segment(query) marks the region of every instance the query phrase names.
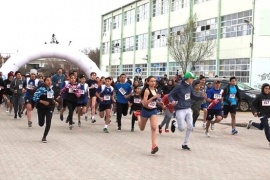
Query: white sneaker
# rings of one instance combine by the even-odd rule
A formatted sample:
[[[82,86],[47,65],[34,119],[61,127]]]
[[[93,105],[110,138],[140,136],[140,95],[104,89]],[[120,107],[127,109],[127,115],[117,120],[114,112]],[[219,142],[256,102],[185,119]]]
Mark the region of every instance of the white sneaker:
[[[214,124],[215,123],[211,122],[211,130],[214,130]]]
[[[206,127],[206,123],[203,123],[202,127],[205,129]]]
[[[247,125],[247,129],[251,129],[250,128],[252,125],[252,120],[250,120]]]
[[[210,138],[210,136],[209,132],[205,132],[205,135]]]

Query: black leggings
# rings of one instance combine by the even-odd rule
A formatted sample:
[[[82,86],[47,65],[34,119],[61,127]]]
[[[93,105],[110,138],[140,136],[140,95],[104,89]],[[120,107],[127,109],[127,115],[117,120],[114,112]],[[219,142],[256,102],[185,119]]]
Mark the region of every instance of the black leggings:
[[[122,115],[126,116],[128,112],[128,104],[126,103],[127,104],[119,103],[117,101],[117,117],[118,127],[121,127],[121,121]]]
[[[37,109],[38,117],[38,122],[40,127],[42,127],[44,125],[45,121],[45,116],[46,118],[46,124],[44,133],[43,138],[47,138],[45,137],[47,136],[50,129],[52,116],[53,112],[51,109]]]
[[[77,103],[76,102],[66,101],[66,103],[68,110],[69,110],[67,119],[69,123],[69,125],[72,125],[73,119],[73,113],[76,107],[77,107]]]
[[[252,125],[257,128],[261,130],[263,130],[264,128],[266,138],[270,143],[270,134],[269,129],[268,118],[266,117],[262,117],[261,119],[260,117],[261,123],[258,123],[252,122]]]

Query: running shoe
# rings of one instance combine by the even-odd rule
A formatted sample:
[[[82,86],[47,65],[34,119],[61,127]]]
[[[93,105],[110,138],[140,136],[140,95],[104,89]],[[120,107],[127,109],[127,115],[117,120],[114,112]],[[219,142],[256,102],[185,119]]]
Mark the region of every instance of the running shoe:
[[[182,145],[182,149],[185,150],[192,150],[187,146],[189,145]]]
[[[93,124],[94,123],[96,122],[95,117],[96,116],[92,116],[91,118]]]
[[[103,131],[105,133],[109,133],[108,129],[106,128],[104,128]]]
[[[210,138],[210,136],[209,132],[205,132],[205,135]]]
[[[251,129],[250,128],[252,125],[252,120],[250,120],[247,125],[247,129]]]
[[[206,123],[203,123],[202,127],[205,129],[206,127]]]
[[[14,115],[14,119],[17,119],[17,115]]]
[[[211,130],[214,130],[214,124],[215,123],[211,122]]]
[[[81,127],[81,123],[82,122],[78,121],[78,126]]]
[[[86,114],[85,116],[85,121],[89,120],[88,119],[88,116]]]
[[[231,134],[234,135],[238,133],[239,132],[235,129],[232,129],[232,130]]]
[[[171,132],[174,133],[175,131],[175,127],[174,123],[177,121],[173,120],[171,124]]]
[[[121,131],[121,127],[119,126],[117,130],[117,131]]]
[[[47,142],[46,138],[42,138],[42,143],[47,143]]]
[[[19,118],[22,118],[22,116],[19,112],[18,114]]]
[[[28,127],[32,127],[32,121],[28,121]]]
[[[72,130],[73,129],[73,125],[69,125],[69,129]]]
[[[155,154],[159,149],[158,146],[154,146],[153,148],[152,146],[151,154]]]
[[[168,133],[169,133],[169,129],[165,129],[165,132]]]
[[[162,128],[159,124],[158,126],[160,135],[162,132]]]
[[[131,128],[131,132],[134,132],[134,128]]]
[[[63,121],[63,114],[60,114],[60,120]]]

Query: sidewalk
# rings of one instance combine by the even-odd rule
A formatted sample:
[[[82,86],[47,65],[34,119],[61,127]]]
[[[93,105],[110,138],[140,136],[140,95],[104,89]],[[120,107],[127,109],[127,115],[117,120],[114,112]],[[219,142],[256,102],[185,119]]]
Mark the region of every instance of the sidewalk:
[[[202,121],[198,121],[196,127],[192,133],[189,145],[192,151],[185,151],[180,148],[184,138],[185,132],[180,133],[177,129],[176,133],[158,134],[157,139],[160,150],[154,155],[150,155],[151,141],[151,137],[149,121],[144,132],[139,131],[136,123],[135,128],[135,132],[130,132],[131,124],[131,117],[127,116],[122,119],[123,122],[122,131],[118,133],[115,120],[117,116],[112,116],[112,123],[109,128],[110,133],[107,134],[102,132],[104,121],[97,117],[97,122],[93,124],[89,121],[82,120],[82,127],[75,126],[73,130],[69,130],[68,125],[64,122],[59,120],[59,113],[54,113],[51,129],[47,138],[48,144],[41,143],[41,138],[45,127],[38,127],[36,120],[37,116],[34,110],[32,129],[27,127],[27,122],[25,114],[21,119],[14,120],[12,116],[8,116],[3,108],[0,108],[0,180],[40,180],[47,179],[54,180],[81,179],[85,180],[94,179],[108,179],[112,180],[125,179],[151,179],[210,180],[214,179],[221,180],[246,180],[269,179],[270,175],[269,166],[270,152],[270,148],[267,142],[263,131],[252,129],[248,130],[242,127],[238,127],[239,134],[235,135],[230,134],[231,128],[230,126],[219,124],[215,125],[215,130],[210,132],[211,138],[205,137],[202,127]],[[252,117],[250,113],[238,113],[236,122],[245,123]],[[162,121],[163,115],[158,115],[158,122]],[[77,117],[74,118],[77,125]],[[228,123],[225,120],[221,123]]]

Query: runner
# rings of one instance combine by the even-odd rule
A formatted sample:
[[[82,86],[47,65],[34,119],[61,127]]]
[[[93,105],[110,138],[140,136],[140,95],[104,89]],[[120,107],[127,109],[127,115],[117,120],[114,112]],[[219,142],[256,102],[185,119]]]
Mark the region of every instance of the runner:
[[[113,96],[113,93],[114,89],[111,85],[112,80],[110,77],[106,77],[108,78],[105,78],[105,84],[102,85],[97,89],[96,96],[99,100],[100,101],[99,106],[99,115],[102,119],[104,116],[104,110],[105,112],[105,123],[103,131],[105,133],[109,133],[108,128],[109,123],[110,125],[110,120],[111,106],[114,101],[115,103],[115,100]]]
[[[86,81],[87,85],[88,83],[90,98],[87,105],[86,112],[87,113],[89,108],[91,105],[91,117],[92,123],[95,123],[96,122],[95,117],[96,107],[97,99],[96,95],[96,91],[98,87],[98,82],[96,80],[96,74],[95,72],[91,72],[90,77],[91,78]],[[87,114],[85,116],[85,120],[89,119],[88,118]]]
[[[26,90],[23,87],[23,83],[21,73],[20,71],[16,71],[15,73],[15,77],[17,77],[13,79],[10,85],[10,89],[13,94],[13,98],[14,114],[14,119],[17,119],[17,114],[21,119],[21,112],[24,100],[23,97]]]
[[[201,101],[197,101],[191,100],[191,107],[193,114],[192,112],[193,122],[193,127],[197,126],[196,125],[196,122],[200,114],[201,106],[203,102]],[[195,84],[193,88],[193,93],[197,96],[203,96],[204,92],[203,94],[203,91],[201,91],[200,84],[199,82],[195,82]]]
[[[133,89],[134,89],[133,96],[132,94],[129,100],[129,106],[131,107],[130,110],[131,111],[130,114],[132,113],[131,132],[134,132],[134,128],[135,122],[136,121],[140,118],[140,114],[142,107],[141,99],[140,94],[141,90],[140,86],[134,86]]]
[[[205,99],[201,104],[201,110],[203,110],[203,128],[207,127],[206,126],[206,122],[207,110],[207,103]],[[200,90],[202,93],[203,94],[207,93],[206,92],[206,80],[205,76],[201,75],[200,78]]]
[[[236,78],[234,77],[230,77],[230,83],[224,90],[224,100],[223,98],[224,103],[223,110],[224,114],[224,118],[227,118],[229,111],[231,115],[231,121],[232,129],[231,134],[234,135],[238,133],[238,132],[235,127],[236,121],[236,110],[238,102],[241,98],[240,97],[239,89],[237,85],[236,84]]]
[[[64,118],[63,115],[64,111],[65,113],[66,107],[66,102],[65,95],[64,93],[61,97],[59,96],[58,96],[57,100],[58,102],[59,98],[62,98],[63,101],[61,110],[60,111],[60,119],[62,122]],[[66,74],[65,77],[65,82],[64,82],[62,87],[61,88],[61,89],[67,85],[68,83],[69,85],[70,80],[69,82],[70,78],[68,74],[68,77]]]
[[[177,123],[174,119],[171,124],[171,130],[174,134],[176,127],[180,132],[184,131],[185,121],[187,125],[187,129],[184,141],[182,145],[182,149],[186,150],[190,150],[190,149],[187,144],[191,133],[193,128],[193,122],[191,108],[191,99],[201,101],[206,98],[205,97],[201,97],[194,95],[192,89],[191,84],[192,86],[193,81],[196,77],[193,73],[189,72],[187,72],[184,76],[184,80],[173,89],[170,93],[168,97],[168,98],[171,103],[171,104],[175,106],[176,116]]]
[[[70,74],[70,83],[65,86],[60,92],[60,96],[61,95],[65,94],[66,100],[66,104],[68,108],[69,112],[68,115],[67,120],[69,123],[69,129],[72,130],[73,128],[73,113],[76,108],[78,98],[82,95],[80,94],[81,92],[79,88],[78,89],[78,84],[76,83],[76,79],[74,75],[72,74]]]
[[[54,92],[54,97],[58,97],[57,99],[59,106],[58,104],[57,111],[58,109],[59,113],[62,108],[62,103],[63,105],[62,98],[58,96],[65,80],[65,75],[63,74],[63,70],[62,68],[58,68],[57,72],[56,74],[52,76],[52,82],[53,88],[52,88]]]
[[[270,132],[269,127],[268,118],[270,118],[270,93],[269,88],[270,90],[270,86],[268,83],[264,83],[261,88],[261,94],[257,95],[255,99],[252,104],[252,112],[254,116],[255,117],[259,117],[261,122],[259,123],[252,122],[252,120],[250,120],[247,126],[247,129],[250,129],[251,126],[253,126],[261,130],[263,130],[264,128],[266,138],[268,141],[270,147]]]
[[[38,117],[38,122],[40,127],[42,127],[44,125],[45,121],[45,116],[46,118],[46,123],[45,130],[43,135],[42,140],[43,143],[47,143],[47,139],[46,138],[50,129],[52,116],[53,115],[54,107],[55,106],[59,105],[58,104],[54,99],[54,93],[51,87],[52,82],[50,77],[46,77],[44,80],[44,84],[36,90],[33,97],[33,101],[37,103],[36,105]]]
[[[205,136],[210,137],[209,130],[209,129],[211,123],[211,130],[214,130],[214,125],[215,123],[219,123],[222,119],[222,99],[224,94],[222,93],[225,92],[221,89],[220,88],[220,84],[221,84],[220,80],[215,80],[214,82],[214,86],[207,94],[207,102],[209,102],[210,103],[208,107],[207,114],[207,120]],[[215,115],[215,119],[216,120],[212,121],[214,117]]]
[[[162,108],[164,111],[164,118],[160,125],[158,126],[160,135],[162,132],[162,128],[165,124],[165,132],[168,133],[169,133],[169,124],[171,119],[174,115],[174,108],[170,103],[168,99],[168,94],[165,94],[162,99]]]
[[[141,111],[141,117],[142,118],[138,119],[138,124],[141,131],[143,131],[144,130],[148,119],[150,119],[151,131],[152,146],[151,150],[151,154],[155,154],[159,149],[157,145],[156,138],[157,118],[157,112],[158,114],[157,107],[157,99],[161,97],[161,96],[162,95],[157,93],[157,89],[155,88],[156,84],[156,81],[154,77],[153,76],[149,76],[146,81],[147,81],[141,93],[142,103],[143,107]]]
[[[10,85],[12,81],[14,76],[13,73],[8,73],[8,79],[4,80],[5,90],[4,94],[4,98],[6,102],[7,107],[7,111],[5,112],[9,113],[10,116],[12,111],[13,105],[13,94],[11,90],[10,89]]]
[[[78,84],[81,94],[81,95],[78,99],[77,103],[78,119],[78,125],[80,128],[81,124],[80,117],[84,114],[86,113],[86,108],[88,101],[89,97],[90,98],[88,89],[89,89],[87,84],[85,82],[86,80],[85,75],[80,75],[79,78],[80,83]]]
[[[118,131],[121,131],[121,121],[122,115],[126,116],[128,112],[128,100],[131,95],[131,93],[132,89],[130,84],[126,82],[126,76],[125,74],[121,74],[120,77],[120,82],[116,84],[115,85],[115,89],[117,105],[117,115]]]
[[[33,100],[33,96],[37,88],[40,86],[41,82],[37,79],[36,80],[37,70],[35,69],[31,69],[30,72],[30,78],[26,78],[26,82],[25,80],[23,86],[26,90],[25,97],[25,102],[27,111],[28,127],[32,127],[32,118],[31,120],[32,113],[31,113],[35,105],[35,102]]]

